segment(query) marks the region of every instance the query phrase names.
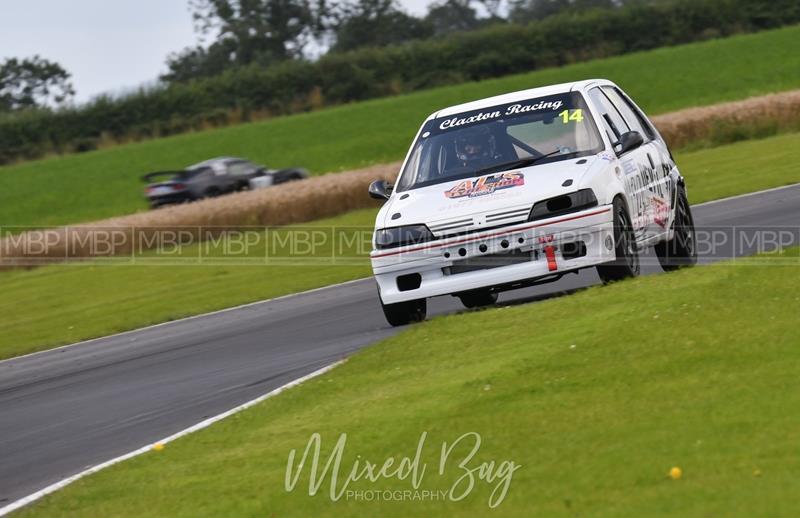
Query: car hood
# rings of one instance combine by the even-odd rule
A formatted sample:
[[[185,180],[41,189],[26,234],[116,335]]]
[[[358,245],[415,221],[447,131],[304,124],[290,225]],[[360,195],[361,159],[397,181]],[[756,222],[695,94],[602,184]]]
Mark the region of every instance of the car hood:
[[[578,190],[582,178],[599,160],[597,156],[588,157],[539,165],[444,183],[395,193],[387,203],[378,218],[378,226],[391,227],[412,224],[426,224],[436,236],[526,221],[532,205],[538,201]]]

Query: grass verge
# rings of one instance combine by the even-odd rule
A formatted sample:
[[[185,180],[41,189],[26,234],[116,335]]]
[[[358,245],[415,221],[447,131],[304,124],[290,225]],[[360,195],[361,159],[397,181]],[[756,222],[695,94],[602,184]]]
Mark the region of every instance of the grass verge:
[[[346,495],[334,502],[329,496],[330,472],[317,496],[308,496],[310,460],[305,465],[294,490],[286,492],[284,478],[289,452],[295,448],[300,456],[313,433],[320,433],[323,466],[341,433],[347,434],[337,489],[356,461],[381,463],[388,458],[413,457],[422,433],[426,432],[419,463],[427,468],[417,489],[430,491],[449,490],[464,473],[458,462],[475,469],[482,463],[510,461],[521,467],[513,473],[505,498],[492,513],[505,516],[540,515],[791,515],[800,503],[797,413],[800,409],[800,361],[795,320],[798,298],[800,253],[795,249],[772,255],[633,280],[536,304],[471,312],[433,319],[352,357],[334,371],[201,432],[83,480],[27,510],[29,516],[235,515],[246,516],[474,515],[487,512],[492,491],[501,481],[478,481],[462,501],[359,501]],[[413,490],[410,480],[353,481],[350,490]],[[453,449],[440,474],[442,442],[451,443],[467,432],[479,434],[483,443],[473,458],[467,459],[474,442],[470,438]],[[683,469],[680,481],[666,476],[673,465]]]
[[[41,267],[33,270],[15,270],[0,272],[4,295],[0,300],[0,359],[10,357],[251,302],[325,286],[367,276],[370,272],[368,261],[362,256],[357,260],[354,251],[345,248],[336,264],[331,264],[335,243],[329,240],[315,246],[313,252],[303,253],[301,259],[288,264],[283,260],[288,254],[280,249],[281,257],[270,257],[268,265],[263,252],[267,244],[264,231],[237,234],[216,246],[209,246],[211,242],[177,248],[167,247],[137,258],[135,264],[125,264],[126,258],[96,261],[91,264],[70,264]],[[376,211],[369,209],[315,222],[313,227],[289,227],[275,236],[298,230],[330,232],[333,227],[343,229],[372,223]]]
[[[622,85],[651,115],[693,106],[706,105],[800,87],[800,26],[622,56],[480,82],[429,90],[405,96],[377,100],[251,124],[133,144],[90,153],[43,160],[0,168],[0,190],[4,199],[18,201],[0,204],[0,225],[57,225],[96,220],[145,209],[139,177],[147,171],[177,168],[217,155],[242,155],[274,167],[300,165],[317,172],[340,170],[396,160],[402,156],[421,121],[432,111],[456,103],[521,89],[594,77],[607,77]]]
[[[136,265],[119,265],[114,259],[105,264],[48,266],[29,271],[0,272],[4,295],[0,301],[0,358],[6,358],[108,334],[363,277],[370,274],[367,255],[354,247],[339,249],[337,242],[330,240],[314,248],[316,252],[302,254],[302,261],[266,264],[261,245],[237,253],[199,245],[183,247],[175,252],[168,250],[143,256]],[[696,203],[788,184],[800,182],[800,134],[788,134],[757,141],[751,141],[678,155],[676,159],[688,181],[690,202]],[[287,228],[328,231],[332,228],[365,231],[361,241],[366,240],[374,222],[375,210],[368,209],[317,222],[312,226]],[[336,263],[330,262],[335,253],[339,259]],[[204,257],[203,264],[198,264],[197,257]]]

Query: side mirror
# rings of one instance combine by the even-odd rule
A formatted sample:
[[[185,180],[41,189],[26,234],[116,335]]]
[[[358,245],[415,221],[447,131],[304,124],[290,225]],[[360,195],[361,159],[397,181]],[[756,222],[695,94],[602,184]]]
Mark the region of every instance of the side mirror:
[[[629,132],[622,134],[618,142],[614,144],[617,154],[620,155],[639,147],[644,143],[644,139],[640,133],[635,131],[629,131]]]
[[[384,180],[376,180],[370,184],[368,191],[369,196],[372,198],[382,200],[388,200],[391,194],[393,188],[393,184],[389,184]]]

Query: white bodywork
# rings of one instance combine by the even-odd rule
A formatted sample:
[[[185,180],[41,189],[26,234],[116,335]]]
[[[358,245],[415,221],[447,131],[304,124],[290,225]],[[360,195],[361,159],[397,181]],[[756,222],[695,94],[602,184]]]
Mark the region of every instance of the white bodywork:
[[[249,189],[254,190],[261,189],[270,187],[274,185],[274,178],[272,174],[264,174],[266,175],[256,177],[249,180]]]
[[[620,156],[615,152],[610,133],[604,131],[602,114],[588,92],[594,88],[618,88],[607,80],[591,80],[517,92],[448,108],[431,115],[427,121],[475,110],[566,92],[581,92],[603,139],[604,150],[593,156],[565,160],[507,171],[510,180],[522,176],[521,183],[476,197],[449,197],[444,194],[465,181],[459,180],[393,193],[379,212],[376,221],[376,229],[418,224],[426,225],[437,239],[425,243],[378,250],[373,242],[371,261],[383,304],[389,304],[484,288],[509,289],[526,282],[555,277],[564,273],[609,262],[615,260],[612,202],[619,195],[624,201],[634,228],[638,249],[670,238],[675,204],[676,186],[683,181],[662,138],[652,126],[653,138],[646,138],[643,145]],[[586,210],[529,222],[530,211],[536,202],[583,190],[592,188],[598,204]],[[452,267],[466,260],[497,254],[529,254],[530,258],[508,265],[455,273]],[[421,274],[419,288],[401,290],[396,278],[411,274]],[[585,256],[564,258],[564,244],[585,242]]]

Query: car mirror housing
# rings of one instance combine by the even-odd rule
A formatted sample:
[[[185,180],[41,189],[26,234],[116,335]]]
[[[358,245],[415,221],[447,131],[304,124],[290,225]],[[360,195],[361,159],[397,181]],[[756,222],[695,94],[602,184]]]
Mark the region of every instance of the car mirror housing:
[[[388,183],[384,180],[376,180],[370,184],[368,191],[370,197],[375,199],[384,200],[388,200],[391,194],[394,185]]]
[[[639,147],[644,143],[644,139],[640,133],[636,131],[630,131],[621,135],[617,143],[613,144],[618,155],[620,155]]]

